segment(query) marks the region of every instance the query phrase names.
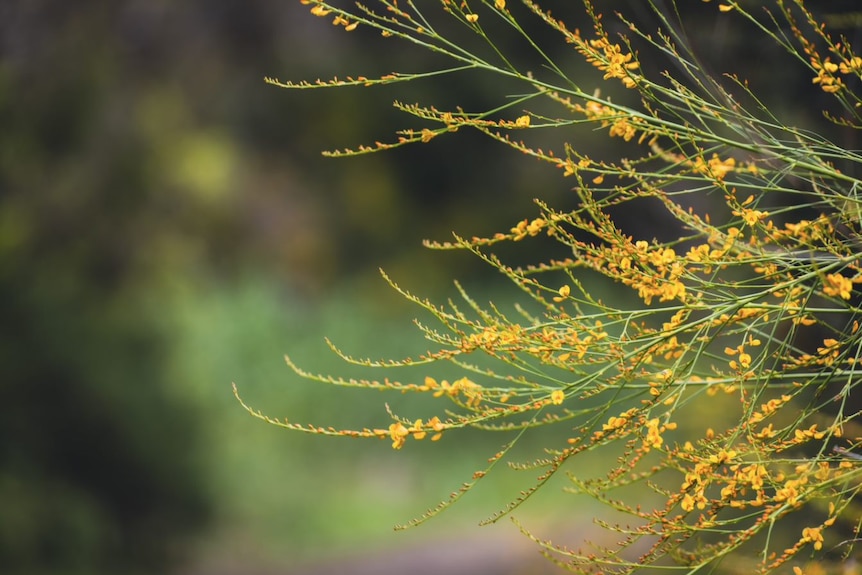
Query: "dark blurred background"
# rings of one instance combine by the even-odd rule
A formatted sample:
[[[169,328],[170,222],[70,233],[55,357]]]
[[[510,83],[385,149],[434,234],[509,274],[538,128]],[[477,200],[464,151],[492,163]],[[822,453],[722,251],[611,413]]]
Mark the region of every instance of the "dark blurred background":
[[[421,239],[492,233],[534,213],[534,196],[560,207],[573,200],[558,173],[468,132],[386,154],[339,160],[323,159],[319,151],[391,139],[399,127],[423,127],[390,107],[392,99],[478,110],[502,103],[506,95],[490,76],[466,75],[390,88],[289,92],[263,84],[264,75],[290,80],[430,70],[441,61],[361,28],[348,35],[297,2],[143,0],[71,2],[36,0],[0,4],[0,422],[0,572],[22,574],[311,572],[320,556],[337,561],[359,549],[416,548],[480,520],[517,492],[518,479],[505,478],[448,518],[405,534],[391,534],[392,523],[407,521],[455,489],[502,440],[464,439],[439,446],[409,445],[411,453],[393,453],[386,442],[366,444],[293,435],[250,418],[233,399],[229,384],[236,381],[248,402],[274,416],[322,424],[385,425],[387,418],[380,395],[339,393],[299,380],[282,363],[284,352],[314,371],[370,375],[342,365],[322,342],[325,334],[354,355],[397,356],[423,348],[408,319],[416,313],[377,276],[381,266],[409,289],[430,297],[450,294],[453,277],[495,295],[496,276],[468,255],[423,251]],[[742,33],[715,21],[714,6],[695,3],[691,21],[714,57],[735,60],[786,95],[788,88],[818,98],[806,78],[769,66],[775,54],[744,41]],[[562,45],[549,40],[548,47],[588,86],[598,85],[598,76]],[[586,131],[578,139],[599,155],[611,144],[603,134]],[[486,549],[478,540],[460,538],[447,549]],[[776,98],[775,102],[805,120],[805,105]]]

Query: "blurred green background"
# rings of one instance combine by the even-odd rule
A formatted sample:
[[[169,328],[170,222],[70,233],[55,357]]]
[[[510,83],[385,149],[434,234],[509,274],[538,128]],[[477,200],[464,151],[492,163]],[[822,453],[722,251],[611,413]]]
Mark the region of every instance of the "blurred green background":
[[[432,253],[420,247],[422,238],[447,239],[452,230],[468,235],[492,233],[534,213],[534,196],[563,208],[572,199],[558,173],[468,132],[384,155],[329,161],[319,151],[390,139],[397,128],[417,125],[391,108],[391,100],[480,109],[501,103],[503,95],[487,76],[461,76],[385,89],[290,92],[264,85],[264,75],[294,80],[428,70],[440,62],[422,51],[397,48],[367,29],[346,34],[296,2],[143,0],[72,2],[37,0],[5,2],[0,8],[0,353],[3,372],[0,430],[0,572],[27,574],[128,573],[311,573],[316,563],[377,549],[410,549],[418,562],[425,545],[444,540],[448,549],[484,549],[471,527],[503,505],[533,478],[505,472],[445,516],[419,529],[393,534],[390,526],[417,516],[460,485],[504,439],[464,435],[393,452],[386,441],[365,443],[290,434],[250,418],[231,395],[233,381],[250,404],[273,416],[320,424],[387,425],[382,395],[334,390],[297,379],[282,362],[284,352],[312,371],[372,377],[380,374],[346,367],[325,347],[324,335],[355,356],[395,357],[424,349],[410,322],[415,311],[379,279],[379,266],[407,288],[432,298],[450,295],[455,277],[488,297],[508,298],[494,275],[466,254]],[[754,54],[753,69],[770,59],[710,19],[700,20],[733,58]],[[538,520],[560,501],[552,484],[546,496],[525,512]],[[602,133],[585,132],[579,141],[601,156],[610,144]],[[559,46],[562,60],[593,85],[599,77]],[[588,526],[590,507],[568,498],[565,502],[582,512]],[[421,379],[424,370],[391,375]],[[787,78],[804,88],[808,78]]]

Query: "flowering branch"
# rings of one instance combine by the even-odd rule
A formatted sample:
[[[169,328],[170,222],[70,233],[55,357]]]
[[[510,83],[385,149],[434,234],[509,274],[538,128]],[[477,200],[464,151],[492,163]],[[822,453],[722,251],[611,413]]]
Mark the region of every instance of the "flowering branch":
[[[438,319],[438,329],[418,325],[433,347],[419,357],[381,362],[352,358],[336,350],[345,360],[362,365],[394,367],[450,361],[465,374],[451,383],[428,375],[421,383],[343,379],[307,373],[287,359],[298,375],[333,385],[426,394],[449,405],[429,418],[407,420],[390,411],[391,422],[376,429],[348,430],[295,424],[269,418],[246,406],[253,415],[288,429],[321,434],[387,439],[399,450],[410,440],[436,439],[465,427],[518,434],[449,499],[410,524],[437,514],[488,474],[526,431],[552,424],[563,430],[560,441],[533,462],[513,466],[540,470],[532,486],[488,521],[507,515],[570,461],[592,452],[613,454],[616,463],[596,476],[570,472],[571,491],[585,493],[632,520],[628,525],[600,523],[620,536],[619,545],[588,553],[542,543],[549,556],[572,571],[628,573],[653,565],[689,573],[714,566],[729,555],[749,561],[750,572],[767,573],[789,565],[799,574],[803,550],[819,557],[832,548],[848,557],[857,537],[829,537],[832,530],[859,526],[853,501],[862,486],[862,432],[850,397],[859,380],[857,362],[862,346],[855,286],[862,281],[859,181],[846,167],[862,164],[862,157],[821,135],[785,124],[739,78],[731,77],[737,96],[703,72],[666,14],[651,4],[663,28],[646,32],[620,14],[629,36],[613,38],[593,4],[584,2],[593,29],[588,34],[569,28],[534,0],[523,0],[529,16],[538,17],[601,75],[595,80],[637,95],[639,105],[624,105],[578,85],[529,35],[506,1],[438,1],[436,6],[449,21],[481,39],[491,52],[483,56],[456,43],[416,2],[377,0],[369,5],[303,0],[315,16],[328,18],[348,32],[362,26],[453,59],[454,66],[436,71],[294,83],[266,80],[289,89],[364,86],[406,81],[480,69],[523,84],[528,94],[488,110],[470,111],[396,102],[418,125],[398,132],[396,141],[329,152],[330,156],[351,156],[422,143],[464,129],[474,129],[517,151],[559,169],[579,198],[577,208],[561,212],[537,200],[537,213],[489,236],[425,243],[430,249],[467,250],[503,273],[542,313],[534,316],[522,307],[514,320],[492,305],[483,307],[461,289],[468,310],[437,305],[408,292],[383,275],[394,288]],[[754,14],[735,1],[718,4],[715,17],[746,22],[782,48],[837,105],[827,116],[841,129],[859,129],[860,97],[849,87],[862,76],[862,62],[846,40],[834,39],[799,0]],[[582,123],[597,126],[636,155],[598,161],[570,140],[546,150],[526,142],[530,130],[566,130]],[[670,242],[636,237],[620,228],[612,213],[624,206],[633,210],[646,203],[661,205],[678,225],[678,236]],[[521,267],[508,265],[494,251],[502,244],[529,240],[544,235],[569,249],[572,256]],[[529,44],[539,64],[551,72],[540,77],[515,65],[484,23],[492,19]],[[601,280],[626,287],[633,297],[622,303],[599,297],[585,287]],[[648,73],[642,65],[645,54],[664,56],[679,72]],[[625,493],[635,483],[658,496],[656,505],[643,506]],[[556,104],[560,117],[550,118],[528,107],[540,100]],[[490,357],[500,369],[480,367],[470,356]]]

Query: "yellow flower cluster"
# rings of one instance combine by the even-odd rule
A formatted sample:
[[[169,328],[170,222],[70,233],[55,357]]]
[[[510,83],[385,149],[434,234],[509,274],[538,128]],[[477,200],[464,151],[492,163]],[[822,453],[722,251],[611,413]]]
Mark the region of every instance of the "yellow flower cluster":
[[[629,72],[639,68],[639,63],[633,60],[633,53],[623,53],[619,44],[612,44],[605,35],[589,41],[589,46],[596,51],[587,55],[587,61],[599,69],[605,72],[603,79],[615,78],[620,79],[626,88],[633,88],[638,84]]]
[[[705,175],[719,181],[723,181],[728,174],[736,169],[737,163],[735,158],[731,157],[725,160],[721,160],[718,154],[713,154],[709,160],[704,160],[702,156],[697,156],[692,163],[693,169],[697,172]]]
[[[844,84],[841,78],[835,75],[840,70],[840,66],[830,61],[827,57],[823,62],[812,58],[812,67],[817,71],[817,75],[812,79],[812,83],[819,84],[824,92],[831,93],[835,93],[841,90]]]
[[[300,3],[305,4],[310,4],[314,3],[314,5],[310,10],[311,14],[320,17],[328,16],[333,11],[322,4],[316,3],[312,0],[300,0]],[[334,18],[332,23],[336,26],[343,26],[345,30],[349,32],[355,30],[358,26],[358,22],[351,22],[342,16],[337,14]]]
[[[380,435],[386,434],[391,438],[393,449],[400,449],[404,444],[407,437],[411,435],[417,440],[421,440],[425,438],[429,430],[434,431],[431,441],[436,441],[441,438],[442,432],[445,427],[438,417],[436,415],[425,424],[422,419],[417,419],[408,427],[400,422],[396,422],[390,425],[387,431],[378,430]]]
[[[502,329],[496,326],[490,326],[484,327],[481,331],[470,334],[462,339],[460,348],[462,352],[468,352],[474,349],[479,348],[489,351],[506,348],[511,345],[517,345],[523,342],[523,328],[518,325],[510,325]]]
[[[862,57],[840,53],[838,54],[841,59],[839,63],[832,62],[830,58],[821,59],[819,55],[815,52],[810,59],[812,67],[816,72],[816,76],[812,77],[812,83],[820,85],[821,89],[825,92],[830,93],[836,93],[842,90],[846,85],[842,78],[837,75],[838,73],[846,75],[854,75],[858,76],[862,71]]]
[[[828,274],[824,277],[823,293],[829,296],[839,297],[845,300],[849,300],[851,296],[853,287],[851,280],[838,273]]]
[[[736,372],[744,372],[750,368],[752,363],[752,356],[745,351],[745,344],[741,344],[734,348],[726,347],[724,351],[726,355],[737,357],[729,361],[729,367]],[[761,345],[760,339],[750,338],[746,344],[752,347],[757,347]]]
[[[818,550],[822,549],[824,540],[821,527],[805,527],[802,532],[802,541],[806,543],[813,543],[814,550]]]
[[[648,242],[641,240],[634,242],[627,238],[622,245],[612,245],[600,248],[591,253],[585,255],[584,262],[605,274],[636,290],[640,298],[649,306],[655,297],[662,302],[675,300],[686,301],[687,289],[681,278],[686,273],[685,262],[679,258],[673,248],[665,247],[651,248]]]
[[[519,222],[516,226],[511,228],[510,232],[515,235],[513,239],[517,241],[521,240],[528,236],[537,236],[541,231],[547,227],[548,223],[544,218],[536,218],[531,221],[526,219]]]
[[[450,384],[447,380],[443,380],[438,384],[432,377],[426,377],[426,385],[429,389],[434,390],[433,397],[439,397],[446,395],[456,399],[459,395],[463,395],[466,406],[477,408],[483,399],[483,387],[466,377],[456,380]]]
[[[605,433],[615,431],[624,428],[633,417],[637,414],[638,410],[636,408],[632,408],[616,416],[612,416],[608,419],[607,423],[603,424],[601,432],[596,432],[596,438],[600,437]]]
[[[791,400],[791,396],[785,394],[778,398],[774,398],[769,400],[760,406],[760,410],[752,413],[748,420],[748,425],[756,425],[775,413],[784,405]]]
[[[574,111],[581,113],[588,119],[599,122],[602,127],[610,127],[609,135],[613,137],[619,137],[626,141],[631,141],[637,134],[639,130],[643,132],[640,141],[646,138],[648,126],[639,117],[623,114],[609,106],[596,101],[588,101],[585,105],[575,104],[571,106]]]
[[[660,424],[659,418],[652,418],[646,422],[646,436],[644,439],[642,447],[645,452],[655,449],[661,448],[664,442],[663,438],[661,434],[666,430],[672,429],[676,429],[676,424],[672,422],[664,425]]]

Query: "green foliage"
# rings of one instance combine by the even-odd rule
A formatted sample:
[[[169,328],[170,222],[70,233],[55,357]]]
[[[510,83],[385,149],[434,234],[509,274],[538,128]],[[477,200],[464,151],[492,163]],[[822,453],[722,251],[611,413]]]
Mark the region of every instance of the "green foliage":
[[[616,546],[562,547],[539,541],[549,557],[571,571],[627,573],[654,567],[684,572],[716,568],[746,572],[801,571],[808,554],[821,566],[852,557],[860,519],[855,499],[860,488],[862,432],[854,393],[860,344],[856,284],[862,282],[858,153],[835,140],[862,127],[858,87],[862,63],[847,40],[834,37],[801,2],[779,2],[760,12],[733,1],[714,5],[715,17],[768,40],[829,99],[822,112],[831,124],[818,132],[796,127],[764,102],[744,77],[707,75],[685,36],[686,23],[677,12],[650,3],[657,29],[647,29],[622,13],[604,14],[588,2],[583,5],[592,30],[582,33],[531,0],[514,7],[504,0],[468,3],[441,0],[436,7],[382,0],[366,5],[304,0],[315,14],[350,32],[375,28],[388,42],[402,41],[446,57],[452,65],[423,73],[400,73],[312,82],[269,82],[290,89],[342,88],[438,79],[467,72],[495,74],[510,95],[481,110],[395,102],[418,123],[400,131],[394,141],[329,152],[334,157],[363,155],[423,143],[469,128],[559,170],[572,189],[574,207],[559,209],[537,198],[538,212],[497,233],[426,244],[433,249],[468,251],[500,272],[522,292],[522,303],[510,313],[459,288],[461,300],[440,305],[408,292],[383,275],[398,292],[437,321],[416,323],[431,348],[414,356],[396,360],[356,359],[332,346],[346,362],[368,367],[414,367],[448,362],[460,372],[449,380],[430,371],[417,379],[357,379],[314,374],[287,360],[299,375],[334,386],[427,395],[447,403],[422,417],[406,417],[393,401],[389,423],[348,428],[313,425],[269,417],[244,404],[253,415],[286,429],[328,436],[387,439],[398,450],[410,440],[436,439],[469,428],[506,434],[506,443],[450,498],[409,524],[418,524],[437,514],[491,474],[502,461],[537,475],[532,485],[487,522],[507,516],[562,469],[568,469],[569,490],[588,495],[607,508],[595,521],[619,537]],[[526,22],[539,20],[599,75],[575,78]],[[541,426],[557,430],[530,462],[512,461],[513,447]],[[581,130],[602,130],[619,145],[601,157],[578,144]],[[506,252],[521,241],[541,241],[542,261],[509,263]],[[659,210],[665,215],[662,229],[626,229],[625,219]],[[578,463],[592,454],[614,463],[593,473]],[[630,298],[620,298],[598,286],[596,278],[627,288]],[[519,40],[533,60],[504,51],[509,36]]]

